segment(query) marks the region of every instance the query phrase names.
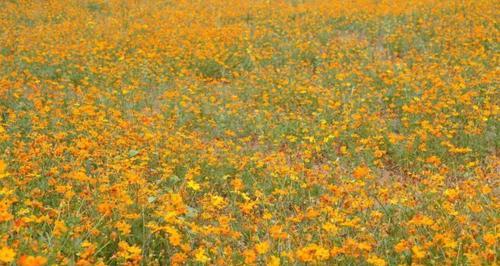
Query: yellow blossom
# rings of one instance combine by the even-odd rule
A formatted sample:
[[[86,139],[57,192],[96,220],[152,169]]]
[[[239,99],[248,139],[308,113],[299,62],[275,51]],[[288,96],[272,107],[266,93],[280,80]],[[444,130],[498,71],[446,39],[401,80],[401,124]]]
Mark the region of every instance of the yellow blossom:
[[[13,249],[3,246],[5,247],[0,248],[0,262],[7,263],[14,261],[16,254],[16,253]]]
[[[270,248],[270,245],[269,241],[266,241],[259,243],[255,245],[255,248],[258,254],[264,254],[268,252]]]

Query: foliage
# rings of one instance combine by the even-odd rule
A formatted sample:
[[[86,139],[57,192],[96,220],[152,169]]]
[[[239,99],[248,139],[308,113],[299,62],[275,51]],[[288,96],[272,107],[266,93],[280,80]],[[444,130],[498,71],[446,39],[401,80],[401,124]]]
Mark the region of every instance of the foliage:
[[[262,1],[182,0],[178,1],[114,0],[63,0],[42,1],[14,0],[0,3],[0,263],[16,265],[312,265],[496,265],[498,250],[498,90],[497,1],[379,0],[338,1],[326,0]]]

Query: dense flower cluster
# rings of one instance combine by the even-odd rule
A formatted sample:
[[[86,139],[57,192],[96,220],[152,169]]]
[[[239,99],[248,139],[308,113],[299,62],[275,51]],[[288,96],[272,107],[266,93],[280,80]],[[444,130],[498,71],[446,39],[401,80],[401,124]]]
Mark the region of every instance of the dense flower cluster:
[[[498,112],[498,2],[493,0],[457,1],[423,0],[367,0],[345,1],[323,0],[156,0],[56,0],[46,1],[8,0],[0,2],[0,265],[187,265],[496,265],[498,250]]]

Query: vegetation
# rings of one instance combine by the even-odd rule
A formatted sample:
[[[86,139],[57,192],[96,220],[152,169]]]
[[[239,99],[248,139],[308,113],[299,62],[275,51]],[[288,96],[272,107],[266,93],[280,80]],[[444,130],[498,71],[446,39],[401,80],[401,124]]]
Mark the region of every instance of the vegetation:
[[[488,265],[498,264],[498,114],[498,2],[493,0],[457,1],[423,0],[367,0],[345,1],[321,0],[254,0],[250,1],[196,0],[54,0],[48,1],[0,0],[0,257],[0,264],[28,266],[55,265]]]

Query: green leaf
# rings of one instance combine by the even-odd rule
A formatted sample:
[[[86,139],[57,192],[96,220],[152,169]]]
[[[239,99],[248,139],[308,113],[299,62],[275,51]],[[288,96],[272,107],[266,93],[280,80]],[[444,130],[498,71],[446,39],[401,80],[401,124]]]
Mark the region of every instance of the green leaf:
[[[129,157],[133,157],[139,154],[141,152],[137,150],[130,150],[128,155]]]

